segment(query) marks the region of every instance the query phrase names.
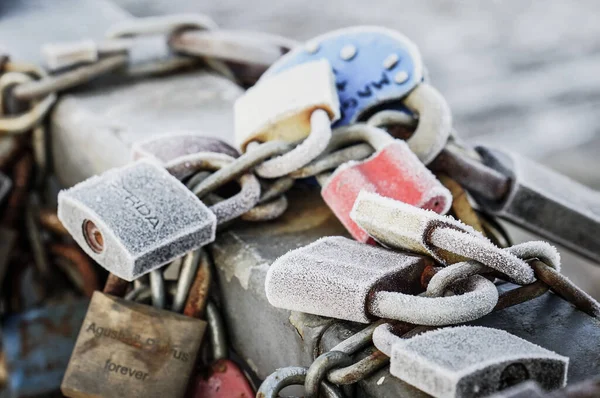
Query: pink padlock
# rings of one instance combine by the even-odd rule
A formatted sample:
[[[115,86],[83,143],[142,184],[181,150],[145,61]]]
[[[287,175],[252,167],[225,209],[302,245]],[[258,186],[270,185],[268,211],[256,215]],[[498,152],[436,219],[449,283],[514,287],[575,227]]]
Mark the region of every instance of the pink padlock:
[[[338,218],[356,240],[362,242],[373,242],[369,235],[350,218],[350,213],[357,197],[361,190],[372,192],[441,214],[445,214],[449,209],[452,202],[452,195],[426,167],[409,148],[405,141],[395,139],[379,128],[363,124],[357,124],[340,130],[337,134],[347,134],[350,141],[366,141],[376,150],[374,154],[365,160],[348,162],[340,165],[322,187],[322,195],[325,201]]]
[[[246,377],[235,363],[230,360],[224,359],[220,359],[214,363],[211,367],[209,375],[198,375],[192,382],[188,396],[188,398],[227,398],[231,397],[242,398],[253,398],[255,394]]]

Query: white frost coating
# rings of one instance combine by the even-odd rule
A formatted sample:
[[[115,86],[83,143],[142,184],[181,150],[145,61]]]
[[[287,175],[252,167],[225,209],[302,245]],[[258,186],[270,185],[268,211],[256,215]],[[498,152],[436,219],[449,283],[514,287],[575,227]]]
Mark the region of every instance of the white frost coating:
[[[321,154],[327,146],[332,135],[331,124],[328,113],[321,109],[315,109],[310,116],[311,124],[311,130],[309,136],[301,143],[289,152],[266,161],[256,167],[255,171],[261,178],[276,178],[281,177],[301,168],[309,163]]]
[[[538,382],[544,390],[552,390],[565,386],[569,359],[501,330],[481,327],[462,326],[429,331],[408,339],[400,339],[393,345],[390,363],[390,372],[402,380],[436,397],[468,398],[486,396],[500,389],[503,373],[509,365],[524,366],[532,379]]]
[[[443,150],[452,129],[452,114],[448,105],[444,97],[433,87],[425,83],[421,83],[407,95],[403,102],[409,109],[419,114],[419,120],[417,128],[412,136],[408,139],[407,143],[411,149],[426,166]]]
[[[486,270],[486,267],[480,263],[475,261],[468,261],[452,264],[442,269],[433,276],[427,286],[426,296],[431,297],[439,297],[443,295],[448,288],[457,281],[462,280]]]
[[[391,358],[393,345],[398,342],[401,338],[393,333],[391,325],[386,323],[379,326],[374,330],[372,338],[374,346],[380,351]]]
[[[374,238],[385,245],[430,255],[443,264],[447,264],[463,260],[474,260],[507,275],[508,279],[519,284],[529,284],[535,281],[534,272],[523,259],[538,257],[549,262],[552,266],[560,268],[560,257],[555,248],[544,242],[531,242],[506,250],[499,248],[481,234],[472,228],[453,218],[444,216],[363,190],[359,195],[350,214],[351,218]],[[443,249],[446,253],[437,249]]]
[[[169,173],[180,180],[200,170],[206,170],[213,171],[223,167],[235,160],[233,157],[223,153],[211,152],[198,152],[187,155],[180,156],[165,163],[164,166]],[[212,167],[207,167],[209,162]]]
[[[533,283],[536,280],[533,269],[524,261],[507,251],[502,250],[487,239],[472,236],[461,231],[443,227],[434,229],[430,236],[430,242],[435,246],[468,259],[473,259],[506,275],[512,281],[521,285]]]
[[[368,232],[375,239],[385,245],[428,255],[445,264],[445,260],[429,249],[427,243],[423,241],[424,234],[431,222],[436,222],[448,224],[478,239],[486,239],[481,233],[449,216],[442,216],[432,211],[419,208],[399,201],[384,197],[372,192],[361,191],[354,204],[350,216],[357,224]]]
[[[95,176],[69,189],[60,192],[58,198],[58,216],[69,232],[86,253],[109,271],[122,278],[130,281],[214,240],[216,227],[216,217],[194,194],[153,160],[144,159],[120,168],[112,169],[99,176]],[[94,252],[86,242],[82,227],[86,219],[92,221],[102,233],[104,247],[101,253]]]
[[[470,261],[453,264],[441,270],[432,277],[427,288],[427,296],[434,297],[441,296],[449,286],[450,286],[456,281],[464,279],[472,275],[480,273],[485,270],[485,266],[476,261]],[[502,251],[507,252],[523,260],[528,260],[533,258],[537,258],[559,271],[560,269],[560,255],[554,246],[542,241],[532,241],[515,245],[511,247],[502,249]]]
[[[394,287],[402,290],[401,281],[408,281],[403,289],[410,293],[411,281],[418,280],[425,266],[421,257],[400,253],[361,243],[342,237],[325,237],[309,245],[289,252],[276,260],[271,266],[266,276],[265,287],[267,297],[272,306],[297,311],[365,323],[370,322],[372,317],[367,312],[367,302],[370,292],[382,282],[392,279],[399,282]]]
[[[537,258],[551,267],[560,272],[561,268],[561,259],[560,254],[556,248],[550,244],[544,241],[529,241],[504,249],[519,258],[525,260]]]
[[[382,318],[398,320],[421,325],[434,326],[441,326],[462,323],[477,319],[491,312],[498,301],[498,293],[494,284],[480,275],[476,275],[453,287],[457,295],[444,297],[433,297],[417,296],[395,292],[376,292],[373,299],[368,303],[369,313]]]
[[[315,109],[322,109],[328,113],[330,121],[336,121],[340,116],[340,106],[333,73],[331,66],[327,60],[323,59],[302,64],[266,79],[261,79],[257,84],[236,100],[234,107],[235,117],[235,132],[236,142],[244,152],[248,143],[254,141],[263,142],[273,140],[281,140],[293,142],[307,137],[311,131],[310,116]]]

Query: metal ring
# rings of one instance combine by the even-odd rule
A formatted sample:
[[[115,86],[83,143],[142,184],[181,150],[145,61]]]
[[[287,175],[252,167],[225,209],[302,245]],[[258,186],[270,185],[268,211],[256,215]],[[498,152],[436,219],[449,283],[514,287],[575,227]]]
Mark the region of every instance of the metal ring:
[[[202,254],[202,250],[200,249],[188,253],[184,256],[180,272],[175,295],[172,305],[171,310],[178,313],[182,311],[184,307],[192,285],[196,275]]]
[[[66,72],[53,76],[47,76],[39,80],[19,85],[14,90],[15,97],[20,100],[28,100],[37,99],[71,88],[84,84],[98,77],[123,67],[127,65],[128,59],[126,55],[115,55],[101,60],[93,64],[81,66],[71,71]]]
[[[282,195],[277,198],[267,202],[260,204],[260,203],[247,212],[243,214],[240,218],[245,221],[257,222],[258,221],[268,221],[276,219],[282,215],[287,210],[288,204],[287,199],[285,195]]]
[[[305,382],[305,398],[317,398],[319,394],[319,387],[329,371],[335,367],[344,366],[348,366],[352,363],[352,359],[348,354],[338,351],[329,351],[316,358],[307,371]]]
[[[226,335],[226,329],[221,315],[217,307],[212,301],[208,301],[206,308],[206,316],[210,334],[213,357],[213,361],[228,358],[228,347]]]
[[[450,135],[452,128],[452,117],[451,112],[447,103],[443,96],[434,88],[426,83],[421,83],[414,89],[403,99],[403,103],[412,111],[419,115],[419,121],[416,129],[412,136],[407,140],[408,145],[411,149],[423,163],[427,165],[442,151]]]
[[[163,275],[162,270],[159,268],[151,271],[150,274],[150,286],[152,297],[152,305],[157,308],[165,308],[166,299],[166,295]]]
[[[319,157],[305,166],[291,173],[290,172],[290,177],[298,179],[315,176],[324,172],[332,170],[347,162],[363,160],[373,154],[374,150],[369,144],[364,143],[355,145],[326,154]]]
[[[260,198],[260,185],[257,178],[251,172],[247,172],[236,178],[242,188],[237,194],[208,208],[216,215],[218,224],[222,224],[240,216],[254,207],[258,202]],[[186,173],[191,169],[196,170],[218,170],[224,168],[235,161],[231,156],[219,153],[209,152],[200,152],[192,155],[179,157],[176,160],[165,165],[168,171],[177,175],[182,172],[182,167]],[[218,187],[221,186],[222,181],[230,181],[235,178],[230,175],[225,175],[223,180],[217,181],[221,184],[213,184]],[[194,187],[193,192],[201,199],[207,194],[206,190],[201,191],[201,195],[196,194],[197,190]],[[210,178],[208,177],[201,184]]]
[[[279,392],[285,387],[293,385],[304,385],[308,368],[304,367],[286,367],[284,368],[280,368],[265,378],[257,393],[256,398],[279,398]],[[322,384],[321,392],[323,392],[324,398],[345,398],[338,388],[325,381]]]
[[[558,272],[556,269],[541,261],[534,261],[530,263],[537,277],[549,286],[551,290],[568,301],[575,305],[575,307],[593,317],[600,319],[600,305],[597,301],[574,284],[567,278]]]
[[[48,95],[41,101],[36,103],[26,112],[20,115],[14,116],[4,116],[0,117],[0,133],[15,135],[29,131],[42,121],[56,100],[56,95],[53,93]],[[27,83],[33,79],[23,72],[8,72],[0,76],[0,93],[3,93],[6,88],[11,85]]]
[[[378,127],[382,127],[392,125],[400,125],[408,127],[414,127],[418,126],[418,120],[408,113],[397,110],[386,110],[388,109],[377,112],[373,115],[367,120],[367,124]]]
[[[202,249],[200,252],[200,256],[199,265],[195,275],[193,283],[189,291],[183,312],[184,315],[196,318],[201,318],[204,313],[212,280],[212,270],[213,266],[210,257],[206,251]]]
[[[256,167],[255,171],[262,178],[270,179],[285,176],[309,163],[322,153],[326,148],[332,136],[331,123],[328,113],[321,109],[317,109],[311,113],[311,131],[307,138],[289,152],[266,161]],[[254,149],[250,146],[249,153]]]
[[[377,291],[368,303],[369,313],[380,318],[393,319],[421,325],[438,326],[462,323],[477,319],[491,312],[498,301],[498,292],[494,284],[482,276],[475,275],[453,286],[452,290],[458,295],[445,297],[431,297],[417,296],[396,292]]]
[[[106,32],[105,37],[112,39],[128,37],[162,34],[170,34],[176,31],[185,29],[204,30],[210,30],[217,29],[218,25],[208,16],[201,14],[173,14],[175,15],[158,16],[128,19],[124,21],[113,24]]]
[[[513,254],[513,251],[520,250],[531,250],[531,246],[515,246],[506,249],[502,249],[496,246],[488,240],[458,229],[445,227],[443,225],[439,225],[433,228],[429,234],[429,243],[436,247],[447,251],[451,253],[471,260],[475,260],[506,275],[509,280],[521,285],[533,283],[535,280],[534,271],[527,265],[525,261]]]
[[[263,67],[265,69],[278,60],[285,51],[290,49],[289,44],[298,44],[278,36],[253,32],[231,31],[222,30],[208,31],[188,30],[173,34],[169,40],[169,44],[173,50],[188,55],[211,58]]]
[[[264,183],[267,185],[266,189],[262,188],[261,197],[259,201],[259,204],[265,203],[282,195],[292,188],[295,182],[294,178],[287,177],[283,177],[270,183]]]
[[[207,193],[215,190],[233,180],[238,176],[246,172],[264,160],[270,157],[282,154],[288,151],[292,148],[291,144],[280,141],[272,141],[257,146],[251,151],[243,154],[227,165],[216,171],[201,182],[190,189],[198,196],[202,197]]]
[[[327,376],[327,380],[332,383],[338,385],[347,385],[357,383],[383,367],[389,362],[389,357],[374,347],[371,347],[366,350],[367,356],[356,362],[348,366],[331,370]]]

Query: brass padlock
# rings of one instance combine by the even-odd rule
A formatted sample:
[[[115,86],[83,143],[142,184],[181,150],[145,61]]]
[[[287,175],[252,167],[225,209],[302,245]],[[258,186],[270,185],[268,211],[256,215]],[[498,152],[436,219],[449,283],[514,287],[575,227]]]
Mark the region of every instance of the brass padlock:
[[[95,292],[80,332],[61,386],[62,393],[68,397],[131,397],[142,396],[146,398],[159,397],[183,397],[187,388],[188,380],[193,371],[197,355],[206,326],[204,321],[129,301],[99,292]]]

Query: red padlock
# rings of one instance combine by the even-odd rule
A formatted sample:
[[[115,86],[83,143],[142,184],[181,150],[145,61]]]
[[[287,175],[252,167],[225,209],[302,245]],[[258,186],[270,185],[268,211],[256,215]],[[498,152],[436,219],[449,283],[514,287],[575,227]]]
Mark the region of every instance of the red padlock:
[[[226,359],[222,359],[215,362],[211,367],[208,375],[198,375],[190,388],[189,398],[228,398],[232,397],[241,398],[253,398],[255,394],[246,377],[239,368],[233,361]]]
[[[426,167],[409,148],[405,141],[395,139],[379,128],[362,124],[357,124],[343,129],[339,134],[349,134],[349,140],[355,141],[360,140],[368,142],[377,152],[365,160],[348,162],[340,165],[322,187],[322,195],[325,201],[338,218],[356,240],[362,242],[372,242],[368,234],[350,218],[350,213],[357,197],[361,190],[372,192],[441,214],[445,214],[449,209],[452,202],[452,195]]]
[[[227,359],[228,351],[226,335],[223,321],[219,312],[215,304],[209,301],[206,307],[206,316],[209,328],[209,332],[212,349],[212,358],[213,362],[206,372],[200,372],[193,378],[189,387],[187,397],[190,398],[228,398],[232,397],[241,398],[253,398],[255,393],[247,378],[235,362]]]

